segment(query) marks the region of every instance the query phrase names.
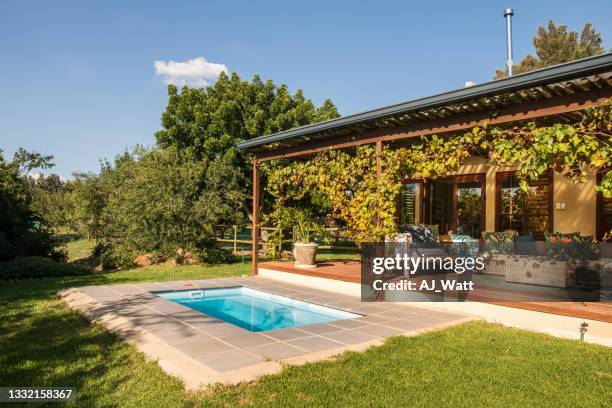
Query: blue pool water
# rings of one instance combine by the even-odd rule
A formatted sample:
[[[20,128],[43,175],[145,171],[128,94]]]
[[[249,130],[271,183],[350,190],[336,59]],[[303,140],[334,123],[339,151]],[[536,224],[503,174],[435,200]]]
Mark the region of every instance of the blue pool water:
[[[164,292],[155,293],[156,295],[183,305],[197,311],[254,332],[307,325],[354,318],[360,315],[297,300],[241,286],[229,288]]]

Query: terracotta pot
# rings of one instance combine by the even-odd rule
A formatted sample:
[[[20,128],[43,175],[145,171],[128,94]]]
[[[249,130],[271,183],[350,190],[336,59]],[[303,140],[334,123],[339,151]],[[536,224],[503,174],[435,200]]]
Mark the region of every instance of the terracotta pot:
[[[300,268],[308,269],[317,267],[316,262],[316,255],[318,247],[318,244],[314,243],[295,243],[293,248],[294,266]]]

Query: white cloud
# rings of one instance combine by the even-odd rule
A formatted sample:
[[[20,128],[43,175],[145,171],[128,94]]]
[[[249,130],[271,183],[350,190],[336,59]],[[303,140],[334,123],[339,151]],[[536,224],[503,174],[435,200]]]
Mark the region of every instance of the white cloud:
[[[223,64],[214,63],[208,62],[204,57],[199,57],[184,62],[166,61],[155,61],[154,65],[157,76],[163,76],[166,83],[181,86],[186,85],[196,87],[203,87],[208,86],[211,82],[216,80],[221,72],[227,72],[227,67]]]

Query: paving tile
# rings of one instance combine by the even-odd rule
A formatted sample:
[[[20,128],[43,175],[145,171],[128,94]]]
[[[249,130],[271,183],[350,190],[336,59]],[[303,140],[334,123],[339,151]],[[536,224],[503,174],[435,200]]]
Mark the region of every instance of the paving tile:
[[[348,319],[329,322],[328,324],[336,326],[345,329],[349,329],[372,325],[368,322],[357,318],[354,319]]]
[[[343,344],[335,341],[318,336],[311,336],[305,338],[288,341],[287,343],[294,346],[300,347],[309,351],[310,352],[315,352],[337,348],[343,346]]]
[[[264,359],[271,360],[275,360],[282,359],[299,355],[307,353],[306,351],[288,344],[278,342],[276,343],[267,344],[255,347],[247,348],[245,350],[258,356]]]
[[[135,286],[129,285],[116,285],[111,287],[113,291],[125,296],[126,295],[142,295],[148,293],[148,292],[141,288]]]
[[[92,298],[98,302],[102,303],[113,302],[120,302],[123,298],[123,296],[108,289],[104,288],[100,288],[99,290],[91,290],[85,293]]]
[[[155,335],[170,345],[188,342],[198,340],[202,340],[210,338],[209,336],[199,331],[188,326],[185,326],[178,329],[162,330],[154,333]]]
[[[419,322],[407,320],[392,320],[394,321],[385,322],[380,324],[381,326],[404,330],[405,331],[417,330],[432,325],[429,323]]]
[[[180,305],[180,304],[165,300],[161,302],[155,302],[152,304],[147,305],[152,308],[165,314],[170,315],[182,313],[193,310],[186,306]]]
[[[363,305],[361,306],[351,308],[358,313],[363,314],[374,314],[384,312],[388,310],[386,308],[369,305]]]
[[[197,357],[196,360],[197,360],[206,366],[219,373],[241,368],[260,363],[263,361],[261,358],[246,352],[238,350],[232,350],[207,356]]]
[[[373,315],[367,315],[362,317],[361,317],[354,319],[354,320],[377,324],[384,322],[387,322],[393,320],[397,320],[387,316]]]
[[[148,292],[157,291],[168,291],[169,289],[168,287],[162,284],[156,283],[138,283],[133,285],[144,290]]]
[[[334,326],[330,324],[320,323],[321,324],[316,324],[301,326],[300,325],[298,329],[315,335],[332,332],[342,330],[340,327]]]
[[[343,330],[343,331],[328,333],[322,335],[323,337],[349,345],[362,343],[377,339],[375,338],[377,337],[358,332],[351,330]]]
[[[373,336],[378,338],[382,338],[399,335],[403,334],[403,330],[394,328],[376,325],[370,325],[351,329],[357,332]]]
[[[183,312],[171,314],[173,318],[183,321],[187,323],[191,322],[196,323],[200,323],[212,321],[214,319],[194,310],[183,311]]]
[[[390,310],[378,313],[375,313],[375,315],[380,316],[382,316],[394,319],[400,319],[409,317],[417,315],[422,313],[422,311],[406,309],[399,309],[399,308],[394,310]]]
[[[237,326],[216,319],[211,321],[192,323],[194,322],[190,322],[189,325],[204,333],[214,337],[220,337],[250,333],[250,332]]]
[[[238,348],[252,347],[276,342],[276,340],[263,335],[258,333],[249,332],[247,333],[239,334],[235,334],[227,336],[223,336],[222,340]]]
[[[293,328],[286,328],[284,329],[270,330],[265,332],[265,335],[273,338],[280,341],[285,341],[292,340],[309,336],[312,334]]]
[[[172,345],[176,348],[191,357],[199,357],[231,350],[235,350],[233,347],[220,341],[215,339],[208,338]]]
[[[167,317],[162,315],[162,316],[153,318],[149,317],[139,318],[129,317],[130,321],[152,333],[169,330],[174,330],[181,329],[187,327],[184,323]]]

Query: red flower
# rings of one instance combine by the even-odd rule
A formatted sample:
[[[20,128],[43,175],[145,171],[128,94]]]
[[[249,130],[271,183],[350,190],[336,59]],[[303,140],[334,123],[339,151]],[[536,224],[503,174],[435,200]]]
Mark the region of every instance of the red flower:
[[[561,241],[563,244],[567,244],[570,243],[570,239],[566,237],[564,238],[562,238]]]

